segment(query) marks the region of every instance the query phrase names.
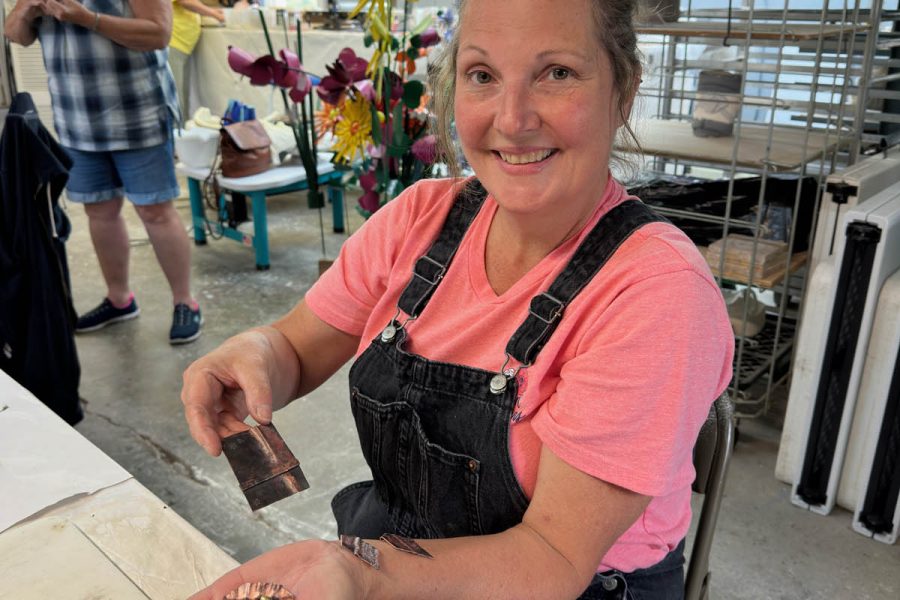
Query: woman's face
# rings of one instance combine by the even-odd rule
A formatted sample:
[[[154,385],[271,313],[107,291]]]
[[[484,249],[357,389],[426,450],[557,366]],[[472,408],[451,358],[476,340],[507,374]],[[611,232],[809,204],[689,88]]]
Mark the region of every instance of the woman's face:
[[[455,119],[462,148],[475,173],[504,209],[524,214],[557,211],[563,206],[593,206],[605,187],[612,139],[620,123],[610,64],[596,37],[589,0],[548,1],[544,0],[469,0],[461,20],[456,76]]]

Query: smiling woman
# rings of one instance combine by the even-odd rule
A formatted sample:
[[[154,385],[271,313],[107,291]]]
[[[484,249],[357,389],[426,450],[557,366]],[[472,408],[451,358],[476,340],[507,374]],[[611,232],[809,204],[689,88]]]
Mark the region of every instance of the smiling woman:
[[[349,485],[331,504],[343,542],[304,541],[258,557],[196,597],[216,599],[246,581],[276,581],[301,598],[679,598],[683,592],[682,541],[689,526],[693,443],[710,406],[731,380],[732,334],[722,297],[699,252],[683,234],[626,193],[608,171],[613,139],[626,125],[640,75],[629,1],[465,0],[458,29],[438,72],[436,108],[446,157],[455,156],[448,137],[451,121],[475,177],[421,181],[382,208],[343,247],[340,257],[290,313],[276,323],[237,336],[187,369],[182,398],[193,437],[214,455],[221,450],[221,435],[243,428],[246,415],[268,423],[272,411],[318,386],[351,357],[350,402],[372,480]]]
[[[590,5],[578,1],[562,12],[551,3],[542,3],[524,12],[504,4],[483,2],[466,5],[464,17],[466,24],[457,37],[454,108],[459,139],[467,160],[499,206],[488,242],[488,262],[496,264],[496,277],[508,276],[493,286],[500,293],[583,226],[602,197],[608,177],[608,164],[613,138],[625,118],[633,97],[623,97],[616,87],[610,61],[597,39],[594,28],[583,25],[592,22]],[[516,51],[527,46],[536,49],[534,53]]]
[[[622,120],[621,141],[619,145],[631,151],[640,149],[638,143],[628,123],[631,105],[640,82],[641,64],[637,46],[637,38],[631,21],[636,8],[634,2],[589,2],[586,8],[591,13],[584,17],[595,26],[593,31],[584,31],[590,38],[588,45],[580,49],[582,52],[601,47],[610,65],[616,97],[612,99]],[[454,102],[460,37],[452,38],[447,50],[435,66],[434,96],[433,100],[437,117],[436,131],[442,154],[454,175],[458,175],[455,149],[451,132],[451,125],[454,118]],[[504,18],[515,18],[515,9],[512,5],[504,4]],[[470,0],[461,0],[460,13],[467,10]]]

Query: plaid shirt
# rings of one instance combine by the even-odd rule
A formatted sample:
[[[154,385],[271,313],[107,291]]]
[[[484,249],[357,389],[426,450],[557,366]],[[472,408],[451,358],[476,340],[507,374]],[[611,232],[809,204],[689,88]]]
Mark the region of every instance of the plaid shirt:
[[[175,83],[167,62],[167,49],[144,52],[130,50],[91,30],[69,23],[60,22],[51,17],[42,17],[36,24],[48,76],[55,128],[62,144],[82,151],[109,151],[144,148],[164,143],[171,135],[171,125],[180,121]],[[83,0],[83,4],[90,10],[121,17],[133,17],[128,0]]]

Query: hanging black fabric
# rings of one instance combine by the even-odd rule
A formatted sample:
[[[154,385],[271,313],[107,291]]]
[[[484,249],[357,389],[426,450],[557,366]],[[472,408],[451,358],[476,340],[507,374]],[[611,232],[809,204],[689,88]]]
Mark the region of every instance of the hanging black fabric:
[[[40,122],[33,101],[28,93],[15,95],[0,138],[0,368],[26,388],[68,423],[75,424],[83,418],[78,395],[80,369],[74,339],[75,312],[72,302],[70,280],[64,244],[72,227],[57,201],[68,178],[71,160]]]

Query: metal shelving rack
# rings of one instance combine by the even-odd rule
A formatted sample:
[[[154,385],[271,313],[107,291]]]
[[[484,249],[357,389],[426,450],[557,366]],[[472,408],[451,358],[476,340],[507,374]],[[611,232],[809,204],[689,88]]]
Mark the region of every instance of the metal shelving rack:
[[[14,91],[10,71],[9,44],[5,37],[0,40],[0,117],[5,117],[7,107],[10,105]],[[2,3],[0,6],[0,35],[1,37],[5,21],[5,14]],[[3,125],[0,125],[1,130]]]
[[[876,97],[900,101],[900,74],[896,64],[882,55],[900,48],[900,44],[879,45],[879,33],[900,17],[897,12],[882,12],[882,0],[846,0],[837,10],[826,1],[821,9],[797,9],[787,0],[782,8],[755,10],[755,0],[745,0],[745,5],[730,9],[692,10],[683,6],[677,22],[639,25],[639,43],[647,59],[636,130],[645,155],[642,172],[729,180],[725,215],[696,214],[691,217],[680,210],[661,208],[660,212],[721,224],[723,239],[736,226],[753,232],[755,243],[747,279],[724,280],[725,252],[718,267],[711,265],[721,285],[741,284],[759,290],[772,290],[777,305],[768,312],[764,330],[754,338],[737,338],[731,394],[735,400],[738,416],[749,418],[762,415],[769,410],[773,389],[788,378],[799,309],[793,305],[802,299],[806,282],[805,258],[789,252],[779,275],[770,281],[753,280],[757,244],[764,234],[762,220],[768,183],[773,174],[786,173],[813,178],[817,185],[812,215],[818,214],[818,203],[827,175],[853,163],[864,148],[891,142],[884,134],[872,133],[872,123],[891,122],[900,130],[900,117],[886,117],[867,104],[872,83],[897,84],[898,92],[877,92]],[[691,131],[691,110],[697,95],[697,77],[701,69],[722,69],[741,74],[740,107],[731,138],[696,138]],[[754,219],[748,222],[732,214],[735,179],[757,175],[761,181]],[[797,232],[795,217],[786,243],[793,249],[796,236],[808,236],[812,244],[812,231]],[[794,217],[801,208],[801,186],[798,182],[792,204]],[[872,73],[877,65],[885,74]]]

